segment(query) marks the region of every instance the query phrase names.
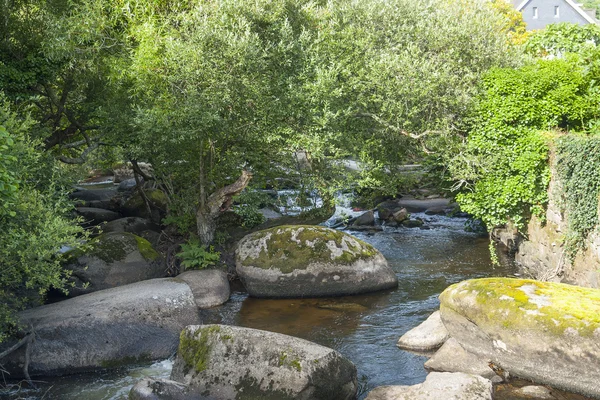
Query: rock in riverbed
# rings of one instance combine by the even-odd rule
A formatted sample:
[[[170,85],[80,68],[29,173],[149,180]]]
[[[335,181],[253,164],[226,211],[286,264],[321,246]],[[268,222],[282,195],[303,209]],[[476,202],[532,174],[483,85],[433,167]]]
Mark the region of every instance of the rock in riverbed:
[[[492,383],[488,380],[478,376],[461,373],[446,373],[432,372],[427,377],[424,383],[411,386],[385,386],[374,388],[364,400],[492,400]]]
[[[357,390],[357,373],[354,365],[334,350],[298,338],[266,331],[223,325],[203,325],[199,326],[189,326],[182,332],[178,353],[170,379],[187,385],[190,391],[201,393],[205,396],[223,400],[234,399],[259,399],[338,400],[346,400],[353,399]]]
[[[77,250],[73,252],[71,261],[65,267],[73,272],[71,278],[76,285],[70,289],[70,295],[75,296],[95,291],[129,284],[149,279],[164,277],[166,275],[161,256],[155,251],[147,240],[134,234],[123,232],[115,232],[99,235],[91,244],[91,249],[84,253]]]
[[[448,332],[441,319],[439,311],[436,311],[429,316],[423,323],[405,333],[398,341],[397,346],[403,349],[417,351],[427,351],[436,349],[443,345],[448,338],[449,337]]]
[[[30,374],[34,376],[69,374],[101,368],[113,368],[132,363],[166,358],[173,354],[177,348],[180,333],[185,326],[200,323],[192,292],[186,283],[179,279],[166,278],[146,281],[111,289],[104,290],[21,312],[19,318],[24,327],[33,326],[36,336],[31,353]],[[21,348],[3,360],[3,365],[11,374],[11,378],[21,377],[25,349]]]
[[[342,232],[318,226],[299,225],[297,226],[282,226],[257,232],[244,237],[238,245],[236,252],[236,269],[249,294],[256,297],[302,297],[335,296],[357,294],[397,287],[397,277],[381,253],[370,245],[352,236]]]
[[[544,384],[600,399],[600,297],[600,290],[561,284],[522,279],[498,278],[485,278],[465,281],[451,286],[440,295],[442,319],[451,336],[457,340],[464,349],[499,366],[513,375]]]
[[[229,299],[230,293],[230,288],[227,276],[223,271],[207,269],[198,271],[193,270],[187,271],[177,276],[177,278],[183,280],[189,285],[193,292],[196,304],[201,309],[209,308],[223,304]]]

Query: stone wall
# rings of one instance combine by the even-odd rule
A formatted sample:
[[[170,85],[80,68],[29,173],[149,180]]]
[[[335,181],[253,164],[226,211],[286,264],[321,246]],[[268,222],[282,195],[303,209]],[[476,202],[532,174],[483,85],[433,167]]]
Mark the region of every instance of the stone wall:
[[[560,185],[553,177],[549,189],[549,202],[546,214],[546,220],[544,224],[535,216],[531,218],[524,233],[520,234],[511,226],[494,229],[492,233],[493,239],[504,244],[517,263],[521,265],[529,275],[538,280],[560,282],[595,288],[600,288],[600,233],[594,233],[589,236],[586,242],[586,249],[579,252],[572,262],[568,259],[565,251],[564,244],[568,223],[568,216],[561,212],[558,201],[562,192]]]

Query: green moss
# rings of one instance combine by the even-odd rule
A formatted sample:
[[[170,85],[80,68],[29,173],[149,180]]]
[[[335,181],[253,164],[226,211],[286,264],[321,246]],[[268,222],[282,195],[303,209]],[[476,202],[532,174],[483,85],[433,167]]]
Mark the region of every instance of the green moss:
[[[119,233],[117,234],[103,234],[97,237],[95,241],[92,244],[92,248],[87,254],[97,257],[109,264],[124,259],[133,248],[129,239],[135,235],[128,233]]]
[[[221,329],[220,326],[214,325],[202,327],[193,332],[186,330],[182,331],[180,335],[180,342],[178,351],[185,363],[185,369],[189,371],[189,370],[193,369],[197,374],[207,369],[210,358],[210,352],[211,348],[210,339],[216,334],[220,333]]]
[[[469,318],[480,326],[497,326],[506,329],[524,330],[535,329],[558,336],[564,335],[567,328],[575,329],[582,336],[591,336],[596,329],[600,329],[600,290],[555,283],[523,279],[499,278],[485,278],[466,281],[451,286],[440,295],[441,305]]]
[[[360,259],[367,259],[378,254],[377,250],[370,245],[356,238],[335,230],[317,226],[299,225],[297,226],[282,226],[258,232],[252,239],[257,241],[266,238],[267,246],[256,258],[249,257],[242,261],[242,265],[253,266],[268,269],[278,269],[284,273],[290,273],[298,269],[305,269],[313,262],[351,264]],[[333,245],[339,249],[348,248],[335,257],[330,249]],[[353,239],[359,244],[352,244]]]
[[[292,368],[298,371],[299,372],[301,372],[302,368],[300,360],[296,355],[294,358],[289,357],[288,353],[284,351],[280,353],[278,362],[278,366],[281,367],[287,367]],[[289,352],[293,352],[290,348]]]
[[[301,372],[302,368],[299,359],[295,359],[290,362],[290,366],[297,370],[299,372]]]
[[[145,239],[134,234],[135,239],[137,243],[138,250],[145,259],[151,261],[155,261],[159,256],[159,255],[149,242]]]

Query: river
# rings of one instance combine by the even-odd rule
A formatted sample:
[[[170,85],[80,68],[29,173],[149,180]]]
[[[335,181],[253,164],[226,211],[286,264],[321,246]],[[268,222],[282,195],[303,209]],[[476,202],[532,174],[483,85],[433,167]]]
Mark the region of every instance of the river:
[[[423,366],[427,357],[398,349],[395,344],[402,334],[420,323],[439,306],[438,295],[450,284],[471,278],[493,276],[514,276],[518,271],[509,262],[493,267],[490,257],[487,238],[463,230],[466,219],[412,214],[425,220],[425,229],[392,228],[379,232],[348,232],[370,243],[382,252],[398,276],[399,285],[397,289],[365,295],[335,298],[270,300],[249,298],[240,285],[234,287],[230,301],[219,307],[201,312],[204,323],[220,323],[262,329],[300,337],[338,350],[357,365],[360,387],[359,398],[363,398],[369,390],[380,385],[401,384],[408,385],[423,382],[427,373]],[[168,359],[151,365],[136,366],[125,370],[63,377],[40,383],[39,391],[24,391],[4,397],[15,399],[56,399],[117,400],[126,399],[130,387],[143,376],[168,377],[172,364]]]

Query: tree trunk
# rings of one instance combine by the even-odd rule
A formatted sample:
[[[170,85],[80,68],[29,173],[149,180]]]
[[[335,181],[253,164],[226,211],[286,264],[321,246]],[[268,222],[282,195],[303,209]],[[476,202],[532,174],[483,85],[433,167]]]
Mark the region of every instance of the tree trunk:
[[[201,243],[206,245],[210,245],[214,239],[214,236],[216,228],[216,216],[212,216],[208,213],[204,212],[199,209],[196,214],[197,234],[199,238]]]
[[[239,178],[232,184],[224,187],[211,194],[203,206],[201,200],[201,204],[196,213],[197,233],[201,243],[205,245],[210,245],[213,241],[216,228],[216,219],[221,211],[229,205],[232,197],[239,194],[242,190],[246,188],[252,177],[251,173],[244,170]]]

